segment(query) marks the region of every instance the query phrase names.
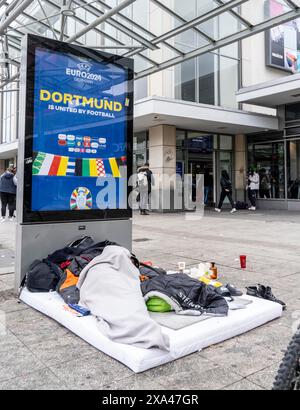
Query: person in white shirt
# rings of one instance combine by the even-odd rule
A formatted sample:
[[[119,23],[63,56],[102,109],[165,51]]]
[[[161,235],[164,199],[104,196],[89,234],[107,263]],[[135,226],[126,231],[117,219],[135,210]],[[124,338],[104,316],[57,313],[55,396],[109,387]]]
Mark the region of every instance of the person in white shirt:
[[[258,173],[255,170],[251,169],[248,176],[248,195],[251,205],[252,206],[248,209],[255,212],[256,210],[256,202],[258,195],[260,184],[260,177]]]

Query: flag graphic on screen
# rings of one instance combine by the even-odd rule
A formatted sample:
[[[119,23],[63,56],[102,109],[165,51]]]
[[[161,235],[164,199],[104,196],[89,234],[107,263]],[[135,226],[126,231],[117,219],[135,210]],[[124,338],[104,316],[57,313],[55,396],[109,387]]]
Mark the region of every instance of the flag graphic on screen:
[[[53,176],[71,176],[94,177],[104,177],[107,175],[111,175],[116,178],[121,178],[120,166],[126,166],[127,158],[125,157],[116,158],[114,157],[106,159],[96,158],[80,159],[82,158],[74,158],[38,152],[35,157],[33,164],[32,171],[32,175]]]
[[[105,169],[104,167],[104,163],[102,159],[97,159],[96,162],[97,172],[99,177],[105,177],[106,175]]]
[[[68,176],[75,176],[75,170],[76,164],[75,160],[74,160],[70,158],[69,158],[66,174]]]

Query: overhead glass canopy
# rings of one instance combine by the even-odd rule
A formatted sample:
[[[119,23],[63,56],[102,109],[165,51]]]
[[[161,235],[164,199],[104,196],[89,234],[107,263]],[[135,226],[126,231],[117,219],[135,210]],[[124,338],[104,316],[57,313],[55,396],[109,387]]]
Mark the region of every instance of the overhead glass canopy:
[[[32,33],[47,37],[69,42],[134,58],[136,78],[141,78],[209,52],[217,52],[238,41],[300,17],[300,0],[96,0],[0,0],[0,76],[2,86],[16,76],[19,63],[22,37],[27,33]],[[264,4],[260,12],[257,7],[258,1]]]

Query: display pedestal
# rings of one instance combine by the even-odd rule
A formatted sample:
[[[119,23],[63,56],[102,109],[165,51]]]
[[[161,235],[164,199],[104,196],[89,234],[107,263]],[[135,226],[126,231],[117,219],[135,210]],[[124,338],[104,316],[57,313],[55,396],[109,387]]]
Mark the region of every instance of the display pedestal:
[[[15,278],[15,289],[18,290],[21,282],[31,263],[37,259],[41,260],[56,250],[64,247],[69,243],[83,236],[90,236],[97,242],[108,240],[115,242],[131,251],[132,241],[132,220],[109,220],[107,221],[79,222],[63,223],[39,224],[26,225],[22,224],[17,224],[16,241]]]

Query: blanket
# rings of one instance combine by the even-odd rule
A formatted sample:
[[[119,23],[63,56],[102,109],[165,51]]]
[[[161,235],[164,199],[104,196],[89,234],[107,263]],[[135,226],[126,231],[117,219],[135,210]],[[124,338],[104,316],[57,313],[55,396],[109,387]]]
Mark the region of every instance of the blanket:
[[[107,246],[101,255],[94,258],[81,272],[77,286],[80,291],[80,304],[90,310],[93,315],[97,317],[99,330],[107,337],[116,342],[133,345],[144,348],[158,347],[165,350],[169,350],[169,341],[168,337],[162,334],[160,326],[155,321],[151,319],[144,301],[140,286],[139,271],[134,265],[131,260],[131,254],[127,249],[117,246]]]

